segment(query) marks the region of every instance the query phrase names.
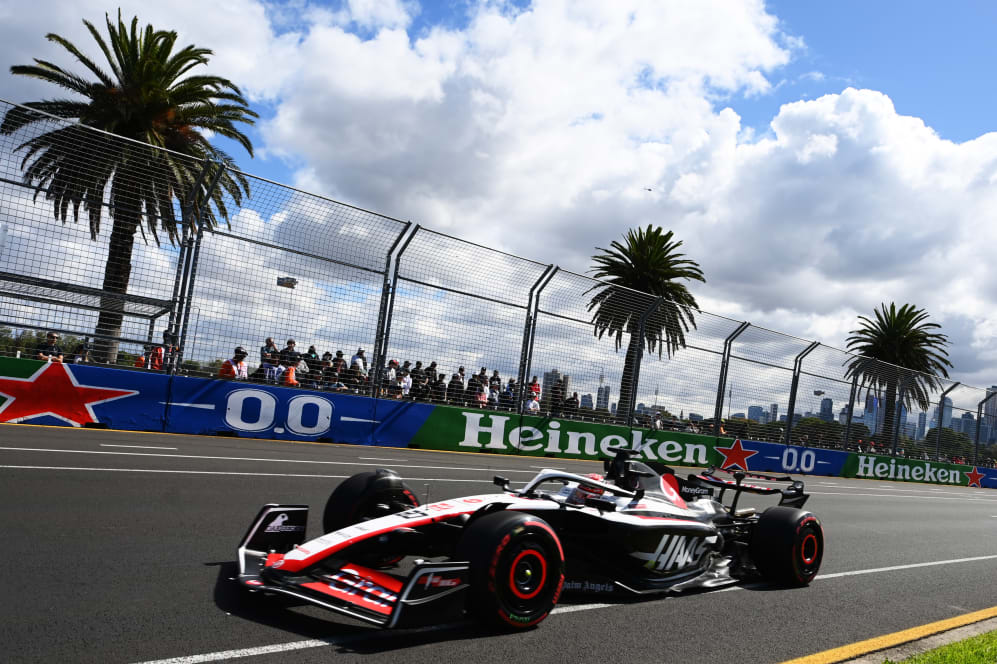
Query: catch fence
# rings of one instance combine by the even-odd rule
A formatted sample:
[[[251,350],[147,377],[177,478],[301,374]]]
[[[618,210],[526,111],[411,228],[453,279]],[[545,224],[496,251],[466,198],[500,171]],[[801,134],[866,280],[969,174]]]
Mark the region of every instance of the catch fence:
[[[997,393],[859,358],[841,350],[702,311],[688,311],[661,298],[627,289],[268,181],[254,176],[137,143],[41,114],[35,121],[0,137],[0,354],[32,356],[48,330],[61,334],[66,357],[149,370],[213,375],[237,345],[247,348],[253,379],[266,380],[261,347],[271,337],[280,349],[292,338],[299,353],[313,346],[318,357],[303,361],[294,379],[303,387],[349,390],[374,396],[417,398],[468,407],[539,410],[552,416],[699,430],[703,433],[993,465],[997,432]],[[2,117],[27,109],[0,101]],[[536,405],[528,402],[534,376],[540,392]],[[362,348],[364,363],[355,371],[349,364]],[[669,340],[682,339],[670,352]]]

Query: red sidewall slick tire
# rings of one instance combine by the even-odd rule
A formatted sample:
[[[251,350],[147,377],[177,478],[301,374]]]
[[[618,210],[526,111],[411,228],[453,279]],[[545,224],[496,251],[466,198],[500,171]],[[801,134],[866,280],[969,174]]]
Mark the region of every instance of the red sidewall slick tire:
[[[326,504],[323,514],[323,527],[325,533],[341,529],[350,525],[403,510],[400,505],[418,507],[420,503],[417,497],[398,475],[390,471],[381,470],[356,474],[343,481],[331,494]],[[368,554],[352,562],[375,568],[390,567],[401,560],[402,556],[385,556]]]
[[[760,517],[751,540],[750,551],[756,567],[766,580],[779,585],[790,586],[803,586],[809,584],[819,571],[824,551],[824,536],[820,521],[811,512],[783,506],[775,506],[765,510]]]
[[[471,584],[469,596],[469,609],[473,615],[484,622],[503,629],[526,629],[539,624],[558,603],[564,580],[564,557],[559,539],[548,523],[533,515],[502,511],[485,515],[471,522],[463,534],[459,543],[456,559],[469,561]]]

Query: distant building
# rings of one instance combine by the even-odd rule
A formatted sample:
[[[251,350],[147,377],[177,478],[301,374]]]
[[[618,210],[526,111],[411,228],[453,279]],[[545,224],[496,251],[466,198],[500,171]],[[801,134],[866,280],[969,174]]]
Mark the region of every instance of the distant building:
[[[833,413],[833,403],[832,398],[826,397],[821,400],[820,413],[820,419],[826,422],[832,422],[834,418]]]
[[[618,403],[614,402],[610,405],[610,412],[614,415],[618,414],[617,413],[617,404]]]
[[[761,423],[764,410],[762,406],[754,405],[749,406],[747,413],[747,419],[757,422]]]
[[[924,412],[920,412],[918,416],[917,428],[916,433],[915,440],[923,440],[926,435],[926,428],[927,414]]]
[[[984,415],[983,424],[987,427],[990,432],[997,430],[997,397],[993,397],[987,401],[984,407]],[[997,392],[997,384],[987,390],[987,397]],[[984,440],[981,432],[981,441]],[[989,435],[986,440],[990,440]]]
[[[976,418],[971,412],[964,412],[961,417],[961,431],[972,440],[975,438],[976,430]]]
[[[731,417],[731,419],[746,419],[745,413],[741,412],[737,412],[739,413],[734,413]]]
[[[580,397],[580,408],[593,409],[594,405],[593,396],[591,393],[586,393]]]
[[[610,385],[600,385],[597,390],[596,407],[598,409],[605,410],[609,410],[610,396]],[[613,412],[615,413],[615,408],[613,408]]]
[[[912,422],[908,423],[905,423],[901,429],[901,433],[905,436],[909,438],[914,439],[917,429],[917,425]]]
[[[553,393],[553,386],[559,380],[563,381],[563,388],[561,391],[561,398],[562,400],[571,394],[569,387],[570,376],[561,374],[556,368],[543,374],[541,398],[542,406],[547,409],[551,408],[550,400]]]
[[[688,417],[689,421],[694,422],[698,422],[703,420],[704,418],[703,416],[697,413],[690,412]]]
[[[943,409],[941,414],[941,418],[939,418],[939,410],[938,406],[935,407],[932,422],[932,428],[939,426],[939,421],[941,427],[945,428],[946,427],[951,428],[952,424],[952,400],[945,396],[943,404]]]
[[[778,403],[772,403],[770,407],[769,414],[769,422],[775,422],[779,421],[778,410]]]

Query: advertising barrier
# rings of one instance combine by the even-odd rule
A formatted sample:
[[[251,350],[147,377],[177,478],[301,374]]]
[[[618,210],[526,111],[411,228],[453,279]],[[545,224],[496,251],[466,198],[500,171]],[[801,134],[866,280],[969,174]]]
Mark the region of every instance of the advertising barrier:
[[[931,461],[700,435],[480,410],[230,381],[183,377],[82,365],[39,362],[35,360],[0,358],[0,422],[80,426],[105,426],[114,429],[342,443],[596,460],[607,456],[609,447],[622,445],[641,450],[639,458],[684,466],[714,466],[752,471],[879,479],[997,488],[997,470]]]

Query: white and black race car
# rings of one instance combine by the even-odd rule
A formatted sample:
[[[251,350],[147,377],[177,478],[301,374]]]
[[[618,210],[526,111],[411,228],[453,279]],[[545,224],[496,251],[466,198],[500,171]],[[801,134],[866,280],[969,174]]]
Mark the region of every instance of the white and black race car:
[[[612,459],[604,461],[606,477],[545,470],[516,491],[504,477],[493,478],[502,492],[422,504],[394,471],[381,469],[352,476],[334,490],[325,506],[322,536],[305,542],[308,506],[268,504],[257,515],[239,547],[239,583],[252,591],[288,595],[388,629],[451,622],[468,614],[504,628],[526,628],[538,624],[550,613],[564,592],[638,595],[717,587],[759,577],[778,585],[806,585],[817,575],[824,549],[824,534],[818,518],[802,508],[808,497],[799,480],[736,471],[723,479],[712,469],[681,479],[664,464],[632,460],[633,450],[616,448]],[[759,513],[753,508],[737,508],[743,493],[779,495],[779,504]],[[751,480],[785,483],[781,488],[751,484]]]

